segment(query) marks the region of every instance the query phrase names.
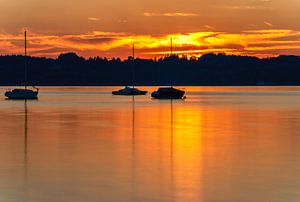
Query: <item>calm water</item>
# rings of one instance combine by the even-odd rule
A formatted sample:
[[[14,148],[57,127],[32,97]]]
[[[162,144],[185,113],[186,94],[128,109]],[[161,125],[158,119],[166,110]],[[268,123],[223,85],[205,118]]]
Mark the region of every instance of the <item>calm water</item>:
[[[188,202],[194,201],[205,202],[238,202],[242,201],[265,202],[269,201],[296,202],[300,201],[300,87],[190,87],[185,89],[189,91],[186,101],[163,101],[151,100],[149,95],[134,98],[113,96],[109,93],[115,88],[89,87],[42,87],[39,101],[27,101],[27,110],[24,101],[8,101],[2,96],[0,103],[0,201],[7,202],[94,202],[98,201],[145,202],[161,202],[165,201]],[[156,88],[145,88],[151,91]]]

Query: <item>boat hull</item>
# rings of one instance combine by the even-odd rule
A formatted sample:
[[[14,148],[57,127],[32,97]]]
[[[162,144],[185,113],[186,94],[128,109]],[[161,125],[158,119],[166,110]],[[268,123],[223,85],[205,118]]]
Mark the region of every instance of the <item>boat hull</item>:
[[[13,91],[15,90],[11,91],[7,91],[5,94],[5,97],[6,95],[7,99],[13,100],[17,100],[34,99],[38,99],[38,91],[24,90]]]
[[[115,95],[129,96],[136,95],[143,95],[147,94],[147,91],[139,91],[125,92],[113,91],[112,94]]]
[[[159,90],[152,93],[151,96],[156,99],[183,99],[184,97],[185,91],[180,90],[173,88],[160,88]]]
[[[136,88],[132,88],[127,86],[125,88],[117,91],[112,91],[112,94],[115,95],[129,96],[138,95],[143,95],[147,94],[147,91],[142,91]]]

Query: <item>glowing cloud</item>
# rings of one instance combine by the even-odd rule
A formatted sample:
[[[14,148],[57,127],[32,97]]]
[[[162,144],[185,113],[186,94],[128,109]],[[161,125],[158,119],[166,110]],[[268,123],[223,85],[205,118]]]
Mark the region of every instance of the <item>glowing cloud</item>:
[[[184,13],[180,12],[168,13],[152,13],[146,12],[142,14],[147,17],[194,17],[199,15],[195,13]]]
[[[99,21],[101,19],[94,17],[89,17],[88,20],[93,21]]]
[[[275,26],[269,22],[266,22],[265,20],[264,24],[270,27],[271,27]]]
[[[238,33],[217,32],[213,31],[187,33],[183,34],[179,33],[157,36],[127,34],[129,33],[107,32],[95,31],[87,34],[69,35],[46,35],[30,33],[28,37],[29,54],[37,56],[46,56],[55,57],[62,52],[74,51],[86,57],[95,56],[110,57],[118,57],[125,58],[131,54],[131,46],[134,42],[136,48],[136,52],[139,57],[150,58],[163,56],[169,54],[170,46],[170,38],[173,38],[173,53],[190,56],[199,56],[203,54],[212,52],[217,53],[224,52],[228,54],[248,55],[262,57],[266,57],[283,54],[295,54],[300,55],[300,31],[280,29],[269,29],[265,30],[249,30]],[[23,54],[23,34],[15,35],[2,33],[0,36],[0,42],[1,52],[5,54]]]
[[[248,5],[244,6],[225,6],[219,7],[225,9],[240,10],[271,10],[275,9],[273,7],[261,6],[251,6]]]

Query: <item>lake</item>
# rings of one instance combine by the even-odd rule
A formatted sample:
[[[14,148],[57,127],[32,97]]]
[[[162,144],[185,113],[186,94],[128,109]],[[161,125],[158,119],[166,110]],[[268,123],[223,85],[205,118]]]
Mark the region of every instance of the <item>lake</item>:
[[[13,101],[5,100],[3,94],[5,90],[2,86],[0,104],[0,202],[63,202],[67,201],[78,202],[117,202],[173,202],[251,202],[295,202],[300,200],[300,87],[181,87],[187,91],[186,100],[152,100],[149,93],[145,96],[123,97],[111,95],[111,91],[119,87],[41,87],[38,101]],[[156,87],[140,87],[153,92]]]

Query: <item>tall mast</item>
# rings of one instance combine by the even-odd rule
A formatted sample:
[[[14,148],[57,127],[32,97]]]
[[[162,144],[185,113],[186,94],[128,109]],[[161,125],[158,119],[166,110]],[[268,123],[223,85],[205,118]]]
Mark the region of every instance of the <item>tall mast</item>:
[[[135,82],[134,84],[135,78],[135,45],[133,42],[132,49],[132,55],[133,59],[132,70],[132,86],[134,89],[135,85]]]
[[[132,51],[132,56],[134,60],[135,58],[135,44],[133,42]]]
[[[171,36],[171,56],[173,56],[173,38]],[[171,82],[171,88],[173,88],[173,87],[172,83],[174,82]]]
[[[173,54],[173,38],[171,36],[171,57]]]
[[[27,88],[27,33],[25,29],[24,34],[24,43],[25,51],[24,49],[25,53],[25,60],[24,58],[25,62],[25,67],[24,78],[25,83],[24,85],[26,90]]]

